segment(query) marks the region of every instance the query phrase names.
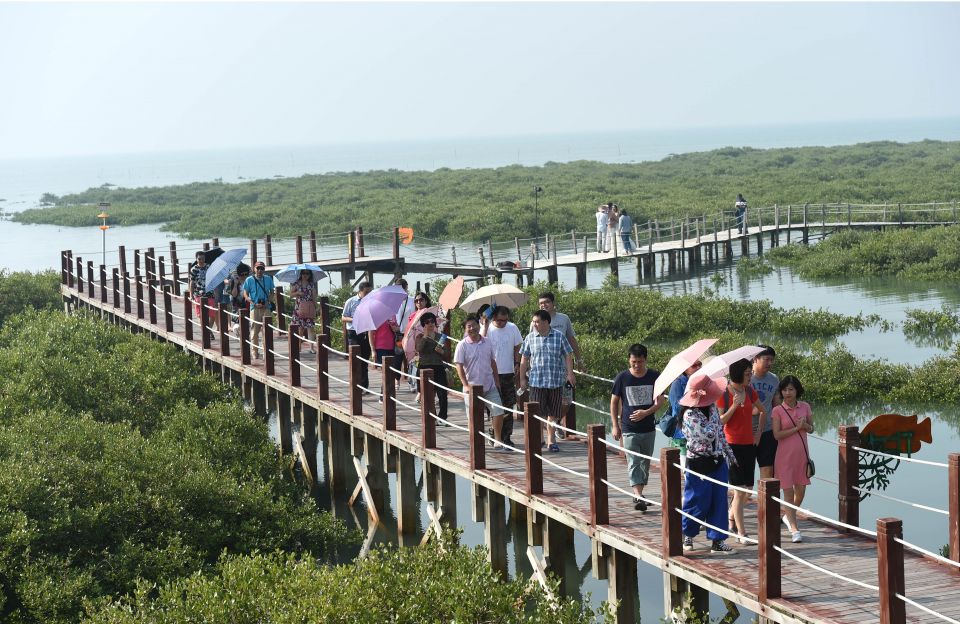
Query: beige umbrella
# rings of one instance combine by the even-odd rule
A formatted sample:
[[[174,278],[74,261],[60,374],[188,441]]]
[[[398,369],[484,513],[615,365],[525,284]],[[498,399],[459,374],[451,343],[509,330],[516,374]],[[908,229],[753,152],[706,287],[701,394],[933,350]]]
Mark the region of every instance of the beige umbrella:
[[[469,313],[475,313],[485,304],[492,306],[504,306],[510,309],[514,309],[526,303],[529,297],[527,293],[514,286],[506,284],[492,284],[478,289],[463,301],[459,307]]]

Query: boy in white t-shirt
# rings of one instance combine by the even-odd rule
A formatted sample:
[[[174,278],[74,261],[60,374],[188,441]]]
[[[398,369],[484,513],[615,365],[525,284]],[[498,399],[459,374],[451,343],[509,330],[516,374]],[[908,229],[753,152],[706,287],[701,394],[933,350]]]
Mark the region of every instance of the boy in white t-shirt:
[[[510,322],[510,310],[503,306],[497,306],[494,310],[491,320],[483,324],[481,332],[492,344],[499,377],[501,399],[504,406],[512,409],[516,404],[515,377],[520,360],[519,349],[523,341],[519,328],[514,323]],[[508,411],[505,415],[502,427],[502,442],[513,447],[511,439],[514,419],[512,413]]]

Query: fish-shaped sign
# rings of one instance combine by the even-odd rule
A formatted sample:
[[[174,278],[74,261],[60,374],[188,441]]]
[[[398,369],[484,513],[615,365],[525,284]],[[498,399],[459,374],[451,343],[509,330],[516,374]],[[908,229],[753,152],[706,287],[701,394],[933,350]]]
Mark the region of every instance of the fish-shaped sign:
[[[920,450],[922,442],[932,443],[931,421],[929,417],[919,421],[916,414],[909,416],[898,414],[889,413],[877,416],[872,420],[861,430],[860,435],[863,440],[870,439],[876,443],[875,450],[896,454],[906,453],[915,454]],[[907,433],[912,433],[912,435],[902,435]]]

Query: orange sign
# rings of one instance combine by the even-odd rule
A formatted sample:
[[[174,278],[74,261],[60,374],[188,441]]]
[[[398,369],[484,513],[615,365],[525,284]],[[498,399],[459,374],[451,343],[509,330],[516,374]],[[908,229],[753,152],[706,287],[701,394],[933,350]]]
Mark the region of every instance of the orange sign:
[[[891,438],[885,441],[882,451],[897,453],[916,453],[920,450],[921,442],[932,443],[931,420],[927,418],[918,422],[917,415],[908,416],[897,414],[881,414],[869,422],[861,431],[861,439],[871,435],[880,438]],[[897,434],[910,431],[914,434],[910,442],[910,449],[906,448],[906,439],[895,437]]]
[[[413,228],[407,227],[399,227],[399,236],[401,244],[409,244],[413,241],[414,237],[414,232]]]

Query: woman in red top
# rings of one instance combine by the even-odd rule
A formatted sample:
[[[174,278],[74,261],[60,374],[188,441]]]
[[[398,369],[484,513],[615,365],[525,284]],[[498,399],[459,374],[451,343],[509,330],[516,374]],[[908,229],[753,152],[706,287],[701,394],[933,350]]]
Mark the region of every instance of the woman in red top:
[[[751,363],[745,359],[732,363],[729,370],[730,383],[717,405],[721,421],[724,425],[724,434],[737,460],[737,465],[729,468],[729,484],[752,490],[754,480],[754,468],[756,461],[756,447],[767,416],[756,392],[750,384],[752,374]],[[743,517],[743,507],[749,497],[747,492],[734,490],[733,499],[729,513],[730,525],[740,537],[740,543],[746,543],[746,532]],[[760,414],[758,431],[753,430],[753,415],[756,412]]]

